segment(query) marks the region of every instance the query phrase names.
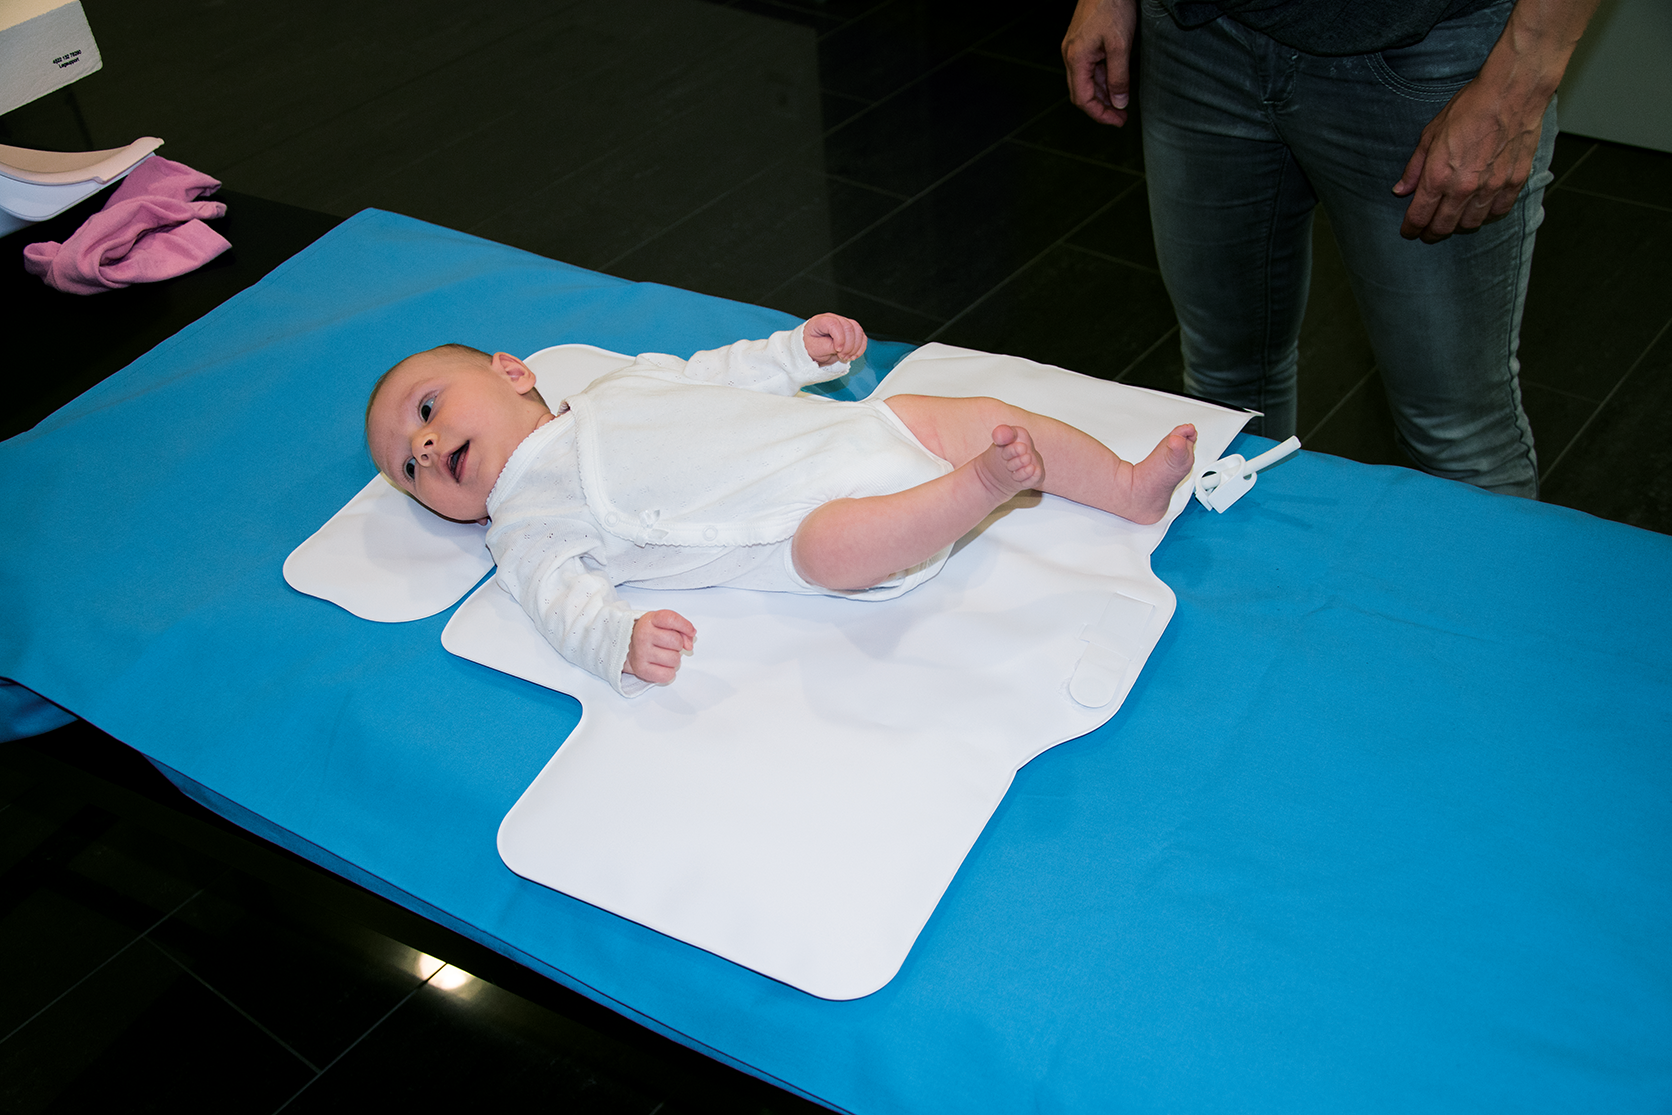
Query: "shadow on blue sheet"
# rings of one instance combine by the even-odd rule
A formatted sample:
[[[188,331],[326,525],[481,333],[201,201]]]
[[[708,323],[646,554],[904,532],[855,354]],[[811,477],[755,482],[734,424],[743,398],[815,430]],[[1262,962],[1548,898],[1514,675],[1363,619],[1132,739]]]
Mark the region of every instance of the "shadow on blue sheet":
[[[1222,517],[1192,505],[1154,556],[1155,570],[1178,592],[1178,614],[1122,711],[1099,732],[1053,749],[1024,769],[891,985],[859,1002],[823,1002],[511,875],[494,852],[498,821],[577,721],[576,702],[446,654],[438,639],[449,613],[405,626],[371,624],[285,586],[281,561],[370,477],[360,426],[366,390],[382,369],[414,350],[448,340],[523,353],[562,341],[683,354],[789,325],[782,313],[590,273],[401,217],[369,210],[0,451],[6,522],[0,672],[135,746],[227,816],[677,1038],[833,1106],[860,1112],[1665,1111],[1672,1102],[1672,708],[1672,539],[1414,474],[1301,453]]]

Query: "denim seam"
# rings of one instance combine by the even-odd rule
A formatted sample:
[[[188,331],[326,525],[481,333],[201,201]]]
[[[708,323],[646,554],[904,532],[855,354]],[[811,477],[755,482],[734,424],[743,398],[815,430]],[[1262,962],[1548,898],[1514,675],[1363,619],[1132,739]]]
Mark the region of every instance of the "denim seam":
[[[1396,94],[1410,99],[1437,103],[1448,101],[1460,90],[1467,85],[1469,81],[1439,85],[1419,85],[1398,76],[1388,65],[1379,53],[1367,55],[1370,70],[1380,84]]]
[[[1274,367],[1271,361],[1271,341],[1273,333],[1273,320],[1274,260],[1277,225],[1281,211],[1287,174],[1295,164],[1293,152],[1283,143],[1284,160],[1276,179],[1276,187],[1272,194],[1268,213],[1264,262],[1261,275],[1263,317],[1260,364],[1261,374],[1257,398],[1259,411],[1267,411],[1267,393]],[[1274,131],[1281,133],[1272,121]]]
[[[1504,338],[1504,366],[1506,374],[1502,389],[1507,393],[1510,409],[1517,417],[1516,426],[1527,463],[1531,466],[1533,483],[1533,498],[1538,499],[1539,477],[1535,442],[1520,388],[1517,352],[1525,305],[1524,296],[1518,312],[1512,309],[1510,327]],[[1511,287],[1508,292],[1512,305],[1529,280],[1533,252],[1529,250],[1528,237],[1537,228],[1528,229],[1533,220],[1531,198],[1525,192],[1517,204],[1519,231],[1516,267],[1510,275]],[[1542,210],[1542,190],[1538,202]]]

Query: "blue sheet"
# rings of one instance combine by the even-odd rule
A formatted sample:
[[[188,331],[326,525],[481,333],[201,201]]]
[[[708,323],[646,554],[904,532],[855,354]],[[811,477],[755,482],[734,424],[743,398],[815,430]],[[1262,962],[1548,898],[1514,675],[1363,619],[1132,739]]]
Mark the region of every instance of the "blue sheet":
[[[686,1043],[837,1108],[859,1112],[1667,1111],[1672,1098],[1672,666],[1672,539],[1414,474],[1305,453],[1263,475],[1255,491],[1222,517],[1191,506],[1153,558],[1178,595],[1178,614],[1121,712],[1099,732],[1053,749],[1024,769],[893,982],[865,1000],[826,1003],[513,876],[495,856],[496,824],[578,719],[574,701],[447,655],[438,639],[449,614],[395,627],[368,623],[284,585],[281,561],[370,476],[359,423],[369,383],[401,355],[448,340],[525,353],[562,340],[682,354],[785,326],[784,314],[651,285],[626,283],[386,213],[367,211],[0,451],[10,543],[0,551],[0,672],[140,749],[212,809]]]

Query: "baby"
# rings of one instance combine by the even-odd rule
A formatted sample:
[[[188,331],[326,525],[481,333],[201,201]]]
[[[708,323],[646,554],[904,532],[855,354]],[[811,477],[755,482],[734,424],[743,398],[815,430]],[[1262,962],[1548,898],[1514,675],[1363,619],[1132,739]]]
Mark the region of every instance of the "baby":
[[[1040,489],[1145,524],[1159,521],[1193,463],[1195,427],[1180,425],[1140,463],[1124,462],[1097,440],[1067,424],[991,399],[897,395],[883,401],[842,402],[796,395],[801,386],[841,376],[867,345],[858,322],[823,313],[793,330],[680,359],[649,353],[551,408],[536,389],[534,373],[517,357],[450,344],[408,357],[386,373],[373,390],[365,418],[368,443],[376,465],[390,481],[443,518],[490,523],[487,541],[503,584],[561,655],[629,695],[672,680],[697,631],[673,610],[637,612],[614,592],[619,584],[663,588],[724,586],[883,599],[903,593],[937,573],[957,540],[1021,490]]]

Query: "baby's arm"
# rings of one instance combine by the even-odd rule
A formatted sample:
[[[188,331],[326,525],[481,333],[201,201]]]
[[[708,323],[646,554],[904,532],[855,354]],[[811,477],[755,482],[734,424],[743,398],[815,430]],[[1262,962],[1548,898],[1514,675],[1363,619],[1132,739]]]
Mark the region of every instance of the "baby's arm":
[[[511,590],[547,642],[569,662],[604,679],[625,696],[635,696],[651,684],[671,680],[679,659],[674,654],[674,669],[659,675],[652,668],[653,662],[639,662],[647,672],[642,673],[631,663],[640,631],[653,628],[617,595],[613,581],[594,563],[575,553],[532,554],[510,552],[496,555],[500,566],[500,582]],[[649,614],[673,617],[684,625],[694,639],[695,628],[671,611]]]
[[[763,340],[740,341],[724,348],[695,353],[683,366],[681,375],[699,382],[729,385],[775,394],[792,395],[807,385],[839,377],[848,371],[846,360],[864,351],[864,333],[857,323],[826,313],[790,331],[779,332]],[[832,341],[830,331],[812,332],[815,324],[827,319],[844,324],[840,346]]]

